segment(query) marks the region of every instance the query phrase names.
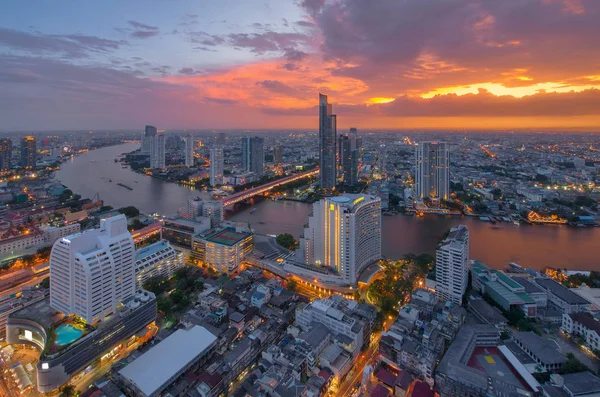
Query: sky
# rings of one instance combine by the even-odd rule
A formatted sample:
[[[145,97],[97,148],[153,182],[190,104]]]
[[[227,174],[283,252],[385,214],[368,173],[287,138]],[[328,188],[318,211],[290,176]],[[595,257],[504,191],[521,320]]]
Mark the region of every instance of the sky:
[[[338,130],[353,127],[365,129],[600,129],[600,0],[173,0],[110,0],[98,1],[62,0],[58,2],[28,0],[0,3],[0,131],[33,131],[103,129],[141,129],[148,123],[164,129],[318,129],[318,92],[327,94],[338,117]]]

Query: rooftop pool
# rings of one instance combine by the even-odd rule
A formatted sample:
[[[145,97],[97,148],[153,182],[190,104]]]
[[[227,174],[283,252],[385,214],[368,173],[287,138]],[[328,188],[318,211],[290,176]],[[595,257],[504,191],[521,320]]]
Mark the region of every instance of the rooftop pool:
[[[58,346],[63,346],[72,343],[78,339],[83,333],[83,331],[75,327],[71,324],[63,324],[56,328],[55,333],[56,331],[56,337],[55,344]]]

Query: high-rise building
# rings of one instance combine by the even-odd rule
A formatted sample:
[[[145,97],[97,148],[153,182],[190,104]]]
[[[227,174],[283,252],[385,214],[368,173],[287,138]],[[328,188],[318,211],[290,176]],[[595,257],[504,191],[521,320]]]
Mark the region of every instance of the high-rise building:
[[[225,146],[226,141],[226,137],[225,133],[221,132],[217,135],[216,141],[216,145],[221,146]]]
[[[150,163],[150,167],[154,169],[164,169],[166,166],[165,134],[159,133],[151,138],[151,144]]]
[[[10,169],[10,164],[12,156],[12,141],[7,138],[2,138],[0,141],[0,171],[5,171]]]
[[[187,209],[188,219],[195,220],[201,217],[207,218],[210,220],[211,228],[218,226],[223,221],[224,217],[223,202],[220,200],[204,200],[199,197],[193,197],[188,199],[188,207]]]
[[[192,135],[188,133],[185,137],[185,165],[188,167],[192,167],[194,164],[194,140]]]
[[[242,137],[242,168],[246,170],[254,173],[260,178],[264,173],[264,138],[256,136],[254,137]]]
[[[145,128],[144,134],[142,135],[141,144],[141,150],[142,154],[150,154],[152,150],[152,138],[157,135],[157,131],[156,127],[149,125],[148,124]]]
[[[210,149],[210,186],[223,185],[224,167],[224,159],[223,148],[219,147],[215,147]]]
[[[341,169],[342,169],[344,185],[349,186],[355,186],[358,182],[358,174],[359,152],[357,145],[357,139],[356,134],[349,133],[340,135],[338,139],[338,153]]]
[[[451,301],[457,304],[462,304],[462,299],[466,289],[468,280],[469,248],[469,233],[468,229],[464,224],[450,229],[449,235],[441,243],[436,252],[436,294],[439,300],[444,301]]]
[[[142,248],[137,251],[135,257],[135,266],[136,282],[137,288],[142,288],[145,282],[154,277],[161,277],[168,278],[173,275],[176,270],[184,266],[185,262],[183,252],[176,250],[170,245],[168,241],[162,240]]]
[[[319,94],[319,147],[320,169],[320,187],[325,190],[330,190],[336,187],[336,128],[336,115],[332,115],[332,106],[327,102],[327,95]]]
[[[127,228],[127,219],[123,214],[100,221],[102,222],[99,228],[61,238],[54,243],[50,258],[50,306],[65,314],[73,314],[82,318],[88,323],[93,324],[117,312],[117,304],[134,295],[136,290],[135,277],[135,247],[133,239]]]
[[[381,213],[380,198],[362,194],[346,194],[342,196],[330,197],[313,204],[313,212],[304,231],[304,236],[301,240],[300,248],[304,254],[305,263],[321,266],[327,266],[337,271],[344,281],[352,285],[356,284],[358,274],[368,265],[381,257]]]
[[[449,159],[449,152],[446,142],[421,142],[416,149],[416,168],[415,177],[416,183],[415,196],[421,199],[428,198],[439,200],[447,200],[450,194]]]
[[[273,162],[274,164],[278,164],[282,163],[282,154],[283,150],[281,145],[277,145],[273,147]]]
[[[34,169],[36,165],[37,158],[36,147],[36,140],[34,136],[26,136],[21,139],[21,149],[20,147],[21,155],[21,166],[26,169]]]

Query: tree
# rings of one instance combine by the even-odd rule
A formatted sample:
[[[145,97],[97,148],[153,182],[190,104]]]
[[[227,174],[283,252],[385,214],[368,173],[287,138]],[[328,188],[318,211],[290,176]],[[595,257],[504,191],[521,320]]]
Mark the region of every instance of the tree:
[[[559,372],[561,374],[566,374],[586,371],[590,370],[583,364],[571,353],[566,353],[567,361],[563,366]]]
[[[276,238],[276,242],[281,246],[290,250],[295,250],[296,244],[296,242],[294,238],[291,234],[287,233],[279,234]]]
[[[43,289],[48,289],[50,284],[50,279],[51,278],[47,277],[40,283],[40,287],[45,288]]]
[[[61,392],[61,397],[75,397],[76,393],[76,390],[74,386],[69,384],[62,387]]]
[[[123,214],[128,218],[132,218],[138,216],[140,213],[138,209],[136,207],[132,206],[126,206],[128,207],[123,207],[118,210],[121,214]]]
[[[287,289],[290,291],[296,291],[297,287],[297,283],[296,280],[290,279],[292,280],[287,281]]]
[[[167,315],[171,312],[172,308],[172,304],[169,298],[159,297],[157,301],[157,306],[158,310],[162,312],[166,315]]]
[[[164,293],[167,282],[166,284],[166,278],[161,276],[154,276],[156,277],[152,277],[146,281],[143,285],[144,289],[154,293],[156,295],[160,295],[163,291]]]

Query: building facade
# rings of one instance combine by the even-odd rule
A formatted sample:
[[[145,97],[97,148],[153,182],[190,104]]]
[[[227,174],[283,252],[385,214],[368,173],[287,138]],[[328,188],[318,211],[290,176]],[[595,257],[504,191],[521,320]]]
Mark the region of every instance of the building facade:
[[[13,145],[11,140],[7,138],[2,138],[0,141],[0,171],[5,171],[10,169],[11,163]]]
[[[437,200],[447,200],[450,194],[449,157],[449,153],[447,143],[443,142],[421,142],[416,149],[416,163],[415,178],[416,186],[415,193],[416,197],[422,199],[429,198]]]
[[[35,169],[37,160],[37,153],[36,138],[33,136],[26,136],[21,139],[20,156],[21,161],[20,162],[21,166],[26,169]]]
[[[99,228],[61,238],[54,243],[50,257],[50,306],[66,315],[73,314],[79,316],[89,324],[93,324],[116,312],[117,305],[135,294],[135,248],[133,239],[127,228],[127,219],[123,214],[103,220]]]
[[[242,261],[252,250],[252,233],[239,230],[235,230],[235,228],[224,228],[219,230],[213,231],[194,237],[193,242],[193,257],[201,262],[219,272],[229,274],[237,270]]]
[[[242,137],[242,163],[241,165],[242,169],[255,173],[260,178],[264,173],[264,138],[256,136],[254,137]]]
[[[436,293],[439,300],[450,301],[454,303],[461,304],[467,286],[468,278],[469,248],[469,232],[467,226],[461,225],[451,229],[449,234],[445,240],[441,243],[436,252]]]
[[[141,288],[148,279],[155,277],[161,277],[168,278],[172,276],[176,270],[184,266],[185,264],[183,253],[174,249],[168,242],[163,240],[139,249],[136,253],[135,263],[136,283],[137,288]]]
[[[194,164],[194,139],[192,135],[191,134],[187,134],[184,139],[185,141],[185,165],[188,167],[192,167]]]
[[[147,125],[141,139],[141,153],[144,154],[148,155],[151,153],[152,147],[153,138],[157,135],[157,131],[156,127],[149,125]]]
[[[212,186],[223,185],[224,167],[224,159],[223,148],[219,147],[215,147],[210,149],[210,185]]]
[[[281,145],[277,145],[273,147],[273,163],[276,164],[280,164],[282,163],[283,155],[283,149]]]
[[[344,185],[349,186],[355,186],[358,182],[358,173],[359,151],[357,145],[357,138],[355,133],[350,133],[346,135],[340,135],[338,141],[338,153],[341,169],[342,169]]]
[[[336,178],[337,174],[336,167],[336,134],[337,128],[336,119],[336,115],[332,114],[332,107],[328,102],[327,95],[319,94],[319,149],[320,171],[320,187],[326,190],[330,190],[336,187]]]
[[[164,169],[166,166],[166,149],[165,135],[161,133],[157,133],[156,135],[151,138],[150,164],[150,168],[157,169]]]
[[[346,194],[342,196],[327,198],[313,204],[313,213],[310,218],[299,248],[302,252],[306,264],[329,267],[340,275],[344,281],[352,285],[356,284],[358,275],[367,265],[381,258],[381,212],[380,201],[378,197],[361,194]]]

